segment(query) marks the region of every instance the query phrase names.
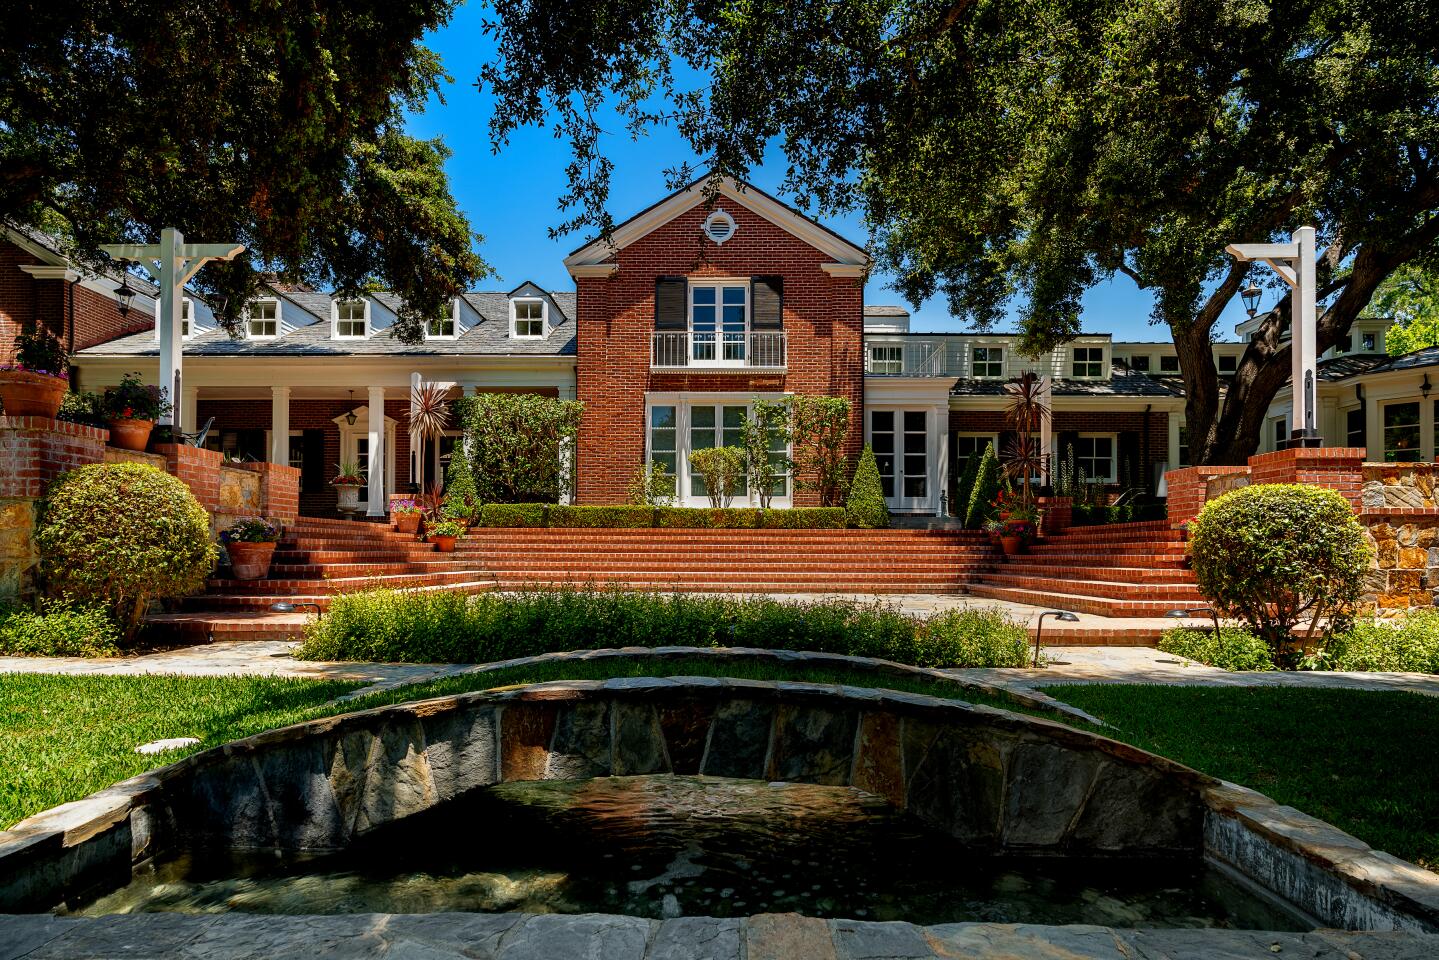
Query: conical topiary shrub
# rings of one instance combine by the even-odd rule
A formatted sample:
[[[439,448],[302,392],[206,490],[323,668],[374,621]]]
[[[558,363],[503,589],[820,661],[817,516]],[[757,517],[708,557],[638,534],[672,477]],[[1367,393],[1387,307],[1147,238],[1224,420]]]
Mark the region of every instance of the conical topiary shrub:
[[[865,445],[851,485],[846,503],[846,516],[850,526],[869,529],[889,527],[889,512],[884,496],[876,460],[871,446]]]

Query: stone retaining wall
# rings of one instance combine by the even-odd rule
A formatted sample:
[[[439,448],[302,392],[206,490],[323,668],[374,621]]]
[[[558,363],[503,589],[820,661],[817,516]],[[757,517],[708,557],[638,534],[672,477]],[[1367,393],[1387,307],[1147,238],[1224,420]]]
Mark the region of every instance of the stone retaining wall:
[[[1197,772],[1123,744],[1052,722],[952,701],[890,691],[823,685],[691,677],[559,682],[396,705],[276,730],[207,751],[24,821],[0,837],[0,909],[46,908],[81,886],[124,884],[134,863],[202,841],[294,850],[341,848],[354,837],[485,786],[507,781],[675,773],[853,786],[874,793],[983,854],[1201,857],[1208,837],[1255,834],[1254,847],[1323,862],[1328,884],[1297,887],[1268,877],[1269,888],[1327,923],[1338,925],[1359,913],[1334,910],[1334,902],[1366,897],[1378,905],[1361,913],[1370,923],[1439,931],[1439,880],[1396,875],[1392,861],[1330,827],[1310,840],[1263,797],[1245,791],[1240,798]],[[1253,825],[1274,824],[1266,835]]]

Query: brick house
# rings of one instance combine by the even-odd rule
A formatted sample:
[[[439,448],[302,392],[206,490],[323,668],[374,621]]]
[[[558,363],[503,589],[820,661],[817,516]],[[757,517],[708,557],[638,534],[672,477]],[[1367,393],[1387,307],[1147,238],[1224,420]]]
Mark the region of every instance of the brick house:
[[[406,345],[388,336],[398,303],[386,292],[347,302],[320,291],[274,283],[249,307],[241,339],[228,337],[199,296],[183,301],[185,377],[179,408],[186,431],[210,424],[206,445],[238,458],[288,464],[301,469],[301,510],[317,516],[335,511],[335,493],[327,482],[340,461],[358,461],[371,481],[362,504],[372,517],[385,513],[389,495],[411,491],[416,478],[441,476],[457,436],[421,444],[407,432],[410,389],[418,382],[439,383],[456,395],[486,391],[526,391],[580,400],[585,408],[576,458],[576,501],[595,504],[624,502],[631,479],[646,461],[661,461],[675,477],[680,503],[706,504],[702,483],[689,475],[688,452],[737,440],[736,427],[753,398],[805,394],[847,397],[855,412],[847,453],[872,443],[892,510],[918,514],[946,514],[964,458],[1006,438],[1004,382],[1026,369],[1049,377],[1053,417],[1042,438],[1051,456],[1075,458],[1093,482],[1164,492],[1163,471],[1186,464],[1182,394],[1173,344],[1116,342],[1106,334],[1085,334],[1037,359],[1020,355],[1013,334],[911,332],[905,309],[865,304],[866,250],[753,187],[724,181],[712,197],[693,185],[668,196],[565,258],[575,290],[545,290],[529,282],[510,290],[465,293],[428,324],[424,342]],[[96,391],[134,370],[154,381],[160,352],[152,302],[141,295],[127,317],[116,308],[117,279],[77,270],[44,237],[10,228],[0,240],[0,356],[25,322],[46,322],[73,352],[74,384]],[[1383,363],[1382,340],[1370,339],[1350,357],[1329,357],[1335,421],[1365,428],[1337,439],[1376,441],[1413,410],[1393,390],[1420,392],[1418,367]],[[1371,371],[1395,413],[1351,397]],[[814,495],[780,478],[779,506],[810,504]],[[1215,343],[1217,370],[1233,370],[1244,343]],[[1413,431],[1432,444],[1432,407],[1421,406]],[[1347,411],[1357,401],[1366,423]],[[748,489],[736,502],[756,501]]]

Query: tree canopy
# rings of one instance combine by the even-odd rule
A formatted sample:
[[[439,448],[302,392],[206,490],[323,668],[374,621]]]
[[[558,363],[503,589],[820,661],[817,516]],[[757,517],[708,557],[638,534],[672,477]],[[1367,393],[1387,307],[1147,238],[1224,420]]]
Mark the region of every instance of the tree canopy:
[[[455,207],[443,166],[448,153],[442,143],[411,138],[403,130],[403,111],[420,109],[445,78],[438,58],[418,41],[450,18],[455,0],[287,0],[283,3],[198,4],[177,0],[133,4],[94,0],[22,0],[0,19],[0,219],[61,232],[82,262],[101,263],[98,244],[125,241],[153,242],[162,226],[177,226],[195,241],[245,243],[248,251],[233,264],[211,264],[195,278],[197,287],[226,297],[220,320],[234,330],[264,271],[352,293],[379,285],[397,292],[405,303],[394,332],[407,340],[421,337],[423,321],[486,271],[468,223]]]
[[[574,146],[567,229],[610,227],[605,205],[612,167],[602,151],[605,110],[616,108],[633,132],[673,123],[712,173],[743,177],[777,145],[787,160],[784,190],[822,214],[858,210],[869,223],[877,265],[898,275],[898,289],[914,303],[940,293],[955,314],[984,329],[1017,308],[1026,349],[1045,350],[1079,333],[1081,296],[1092,285],[1122,273],[1156,297],[1152,320],[1168,326],[1181,358],[1191,456],[1199,463],[1240,461],[1257,446],[1265,408],[1289,375],[1288,294],[1267,272],[1228,259],[1225,244],[1283,239],[1299,225],[1314,224],[1320,238],[1321,351],[1345,335],[1384,278],[1406,263],[1434,258],[1439,230],[1439,176],[1434,155],[1439,119],[1439,23],[1423,0],[1312,0],[1283,6],[1252,0],[754,0],[742,4],[633,0],[596,9],[559,0],[494,0],[498,54],[479,77],[497,96],[491,134],[499,145],[522,125],[551,122]],[[1220,315],[1252,271],[1284,299],[1251,341],[1223,395],[1210,351]],[[676,183],[695,174],[683,164],[670,172]]]
[[[1393,324],[1386,333],[1386,348],[1389,354],[1397,356],[1424,348],[1439,345],[1439,275],[1416,263],[1410,263],[1398,269],[1380,284],[1364,314],[1393,320]]]

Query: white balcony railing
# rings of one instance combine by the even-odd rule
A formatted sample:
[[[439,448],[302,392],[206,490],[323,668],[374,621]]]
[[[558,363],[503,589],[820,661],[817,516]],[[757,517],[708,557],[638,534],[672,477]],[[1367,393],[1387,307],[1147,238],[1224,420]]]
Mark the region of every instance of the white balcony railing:
[[[651,368],[660,370],[681,369],[731,370],[785,370],[787,363],[786,337],[784,332],[716,332],[654,331],[652,341]]]
[[[945,376],[947,367],[944,344],[925,341],[914,341],[902,343],[871,342],[867,346],[865,372],[867,376],[931,377]]]

